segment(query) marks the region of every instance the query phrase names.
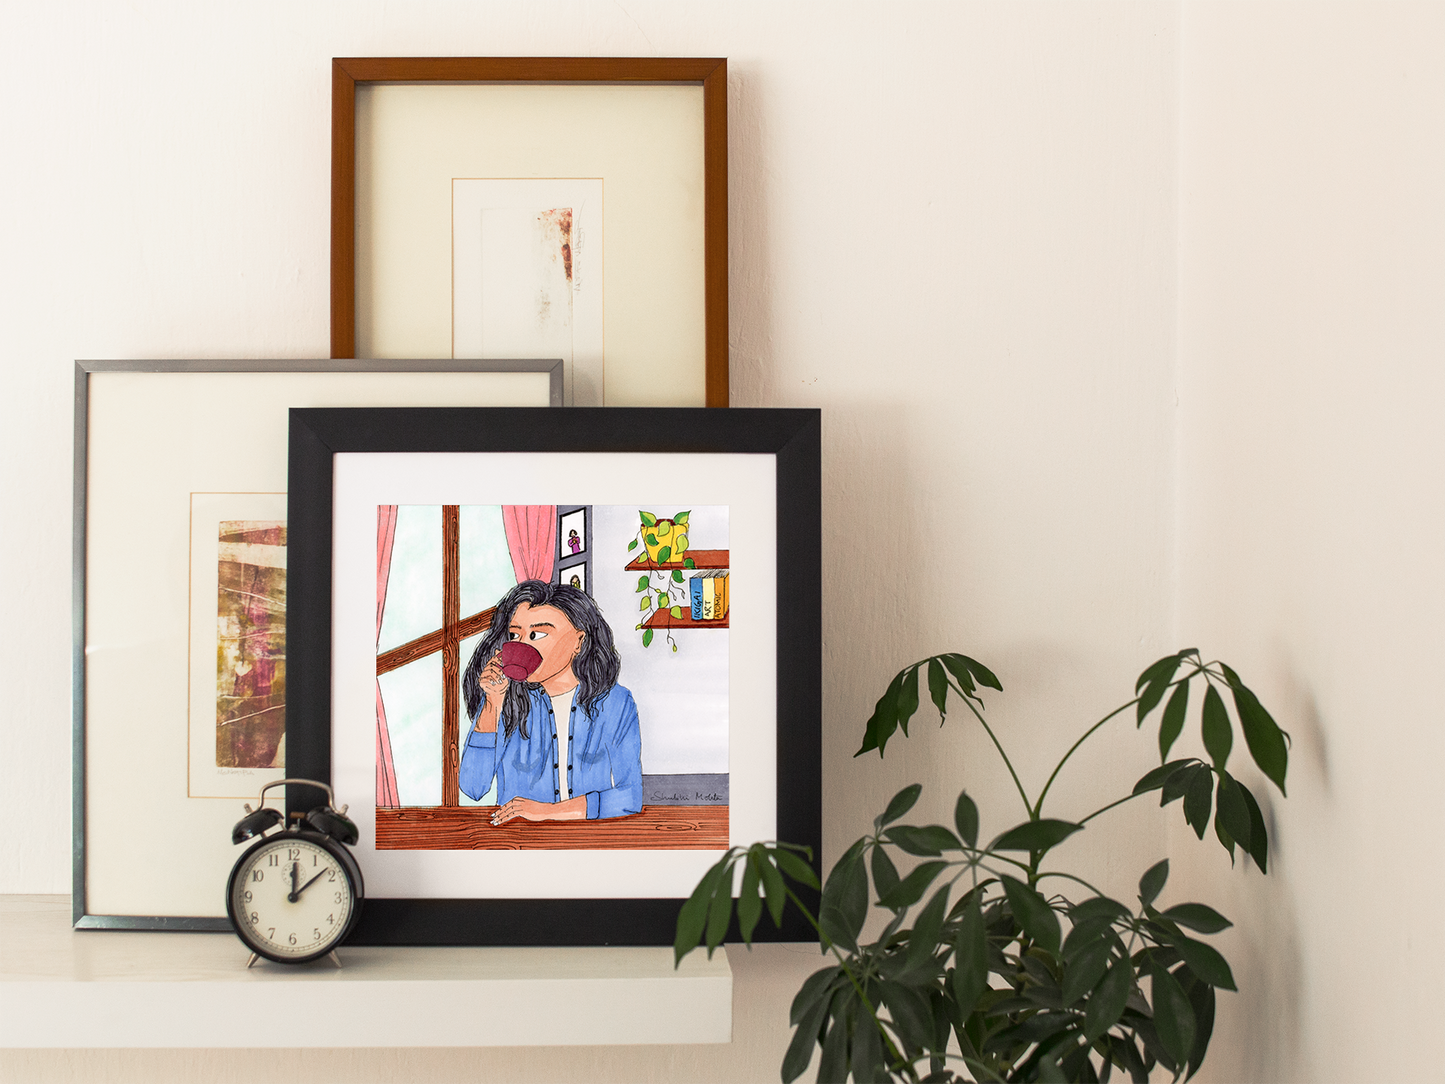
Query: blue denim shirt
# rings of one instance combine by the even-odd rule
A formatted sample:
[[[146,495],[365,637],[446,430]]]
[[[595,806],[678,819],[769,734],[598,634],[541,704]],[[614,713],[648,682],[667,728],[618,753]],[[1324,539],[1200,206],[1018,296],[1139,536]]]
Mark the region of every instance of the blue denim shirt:
[[[642,805],[641,739],[637,709],[629,690],[616,684],[595,703],[590,717],[575,696],[570,715],[567,765],[557,762],[556,722],[549,696],[538,686],[530,690],[529,736],[523,739],[520,727],[509,736],[469,730],[459,769],[460,790],[477,801],[489,790],[495,775],[499,805],[517,796],[551,804],[560,800],[560,772],[566,770],[571,796],[586,795],[588,819],[615,817],[640,812]]]

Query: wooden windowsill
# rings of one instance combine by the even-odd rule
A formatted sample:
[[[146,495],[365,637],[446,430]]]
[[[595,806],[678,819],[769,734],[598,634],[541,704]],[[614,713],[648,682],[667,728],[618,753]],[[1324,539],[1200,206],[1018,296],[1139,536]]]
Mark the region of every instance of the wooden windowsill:
[[[642,812],[624,817],[593,820],[531,822],[517,819],[499,827],[490,823],[495,806],[377,808],[376,813],[376,849],[525,849],[582,850],[604,849],[725,850],[728,846],[728,805],[686,806],[644,806]]]

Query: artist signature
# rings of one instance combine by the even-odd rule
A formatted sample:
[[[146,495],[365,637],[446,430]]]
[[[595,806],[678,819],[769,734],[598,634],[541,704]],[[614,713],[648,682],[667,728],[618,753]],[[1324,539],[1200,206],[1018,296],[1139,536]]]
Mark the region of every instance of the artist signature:
[[[690,796],[682,793],[663,794],[654,796],[652,802],[695,803],[719,803],[725,801],[724,795],[714,792],[696,792]]]

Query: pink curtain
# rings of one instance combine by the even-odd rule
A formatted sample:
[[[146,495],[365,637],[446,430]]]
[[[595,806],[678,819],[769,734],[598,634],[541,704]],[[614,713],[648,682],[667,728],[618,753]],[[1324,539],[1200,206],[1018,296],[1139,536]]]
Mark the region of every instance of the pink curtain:
[[[396,778],[383,698],[378,679],[376,689],[376,805],[381,808],[399,808]],[[376,635],[378,646],[385,604],[399,506],[378,506]]]
[[[550,582],[555,561],[557,521],[556,506],[503,506],[502,511],[503,521],[517,582],[532,579]]]

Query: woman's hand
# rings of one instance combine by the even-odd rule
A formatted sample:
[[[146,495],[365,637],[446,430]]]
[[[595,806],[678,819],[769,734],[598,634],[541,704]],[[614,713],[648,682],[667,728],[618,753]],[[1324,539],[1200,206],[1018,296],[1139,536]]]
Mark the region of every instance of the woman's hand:
[[[586,796],[578,796],[559,803],[546,803],[520,797],[514,798],[496,809],[492,817],[492,825],[501,825],[518,818],[531,821],[586,819]]]
[[[476,720],[475,729],[478,733],[495,733],[501,709],[507,690],[509,681],[502,672],[499,653],[495,653],[478,676],[479,686],[486,697]]]

